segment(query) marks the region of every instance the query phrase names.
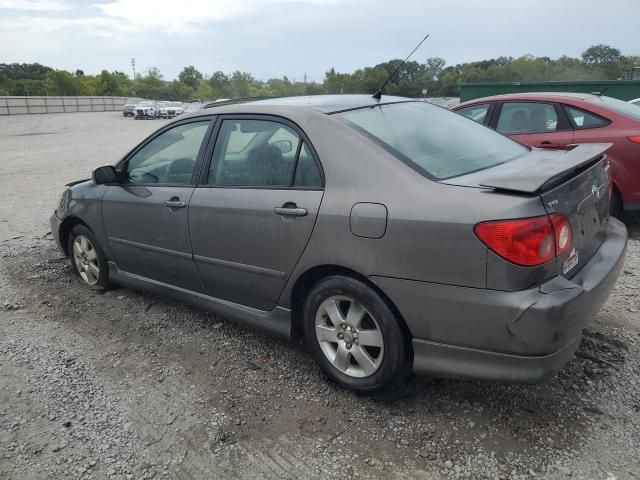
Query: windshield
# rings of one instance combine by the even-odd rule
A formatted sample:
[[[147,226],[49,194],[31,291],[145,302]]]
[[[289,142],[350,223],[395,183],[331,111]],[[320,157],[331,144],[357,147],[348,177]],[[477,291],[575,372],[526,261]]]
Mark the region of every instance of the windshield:
[[[600,105],[610,109],[619,114],[638,120],[640,120],[640,109],[638,109],[636,105],[617,99],[605,96],[596,96],[588,99],[588,102]]]
[[[421,102],[406,102],[350,111],[340,114],[350,125],[385,148],[401,160],[428,177],[440,180],[462,175],[487,168],[510,161],[527,153],[528,148],[469,119],[440,107]]]

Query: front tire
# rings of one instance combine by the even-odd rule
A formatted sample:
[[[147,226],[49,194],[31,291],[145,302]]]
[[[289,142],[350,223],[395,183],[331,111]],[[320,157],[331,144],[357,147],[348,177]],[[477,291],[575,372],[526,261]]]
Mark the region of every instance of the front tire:
[[[109,288],[110,284],[108,278],[108,263],[105,255],[95,236],[90,229],[83,225],[75,225],[71,231],[68,241],[68,251],[74,271],[83,282],[90,287],[97,290],[105,290]]]
[[[398,319],[386,301],[374,290],[363,282],[346,276],[337,275],[323,279],[312,288],[305,302],[303,314],[303,327],[305,339],[315,361],[329,378],[343,387],[357,392],[368,393],[386,389],[404,380],[410,372],[408,365],[409,354],[408,340],[403,332]]]

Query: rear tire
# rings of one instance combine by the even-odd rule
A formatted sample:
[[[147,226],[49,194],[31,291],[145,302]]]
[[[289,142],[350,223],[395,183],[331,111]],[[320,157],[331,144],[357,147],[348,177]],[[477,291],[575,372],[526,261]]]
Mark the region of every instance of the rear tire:
[[[329,378],[343,387],[356,392],[367,393],[388,389],[404,380],[411,372],[409,365],[409,342],[400,325],[399,320],[385,300],[375,291],[363,282],[346,276],[337,275],[323,279],[312,288],[306,299],[303,312],[303,328],[305,341],[314,359],[321,369]]]
[[[80,224],[73,227],[68,239],[68,250],[72,266],[77,276],[82,280],[84,284],[95,290],[105,290],[111,287],[109,280],[107,259],[95,236],[85,225]]]

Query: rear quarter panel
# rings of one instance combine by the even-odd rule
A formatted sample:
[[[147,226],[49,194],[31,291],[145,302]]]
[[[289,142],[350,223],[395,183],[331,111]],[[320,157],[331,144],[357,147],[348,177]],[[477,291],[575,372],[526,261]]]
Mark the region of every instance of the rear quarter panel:
[[[590,111],[613,122],[605,127],[580,130],[575,130],[574,143],[595,143],[612,142],[613,146],[607,154],[611,165],[614,185],[618,188],[625,204],[640,204],[640,144],[636,144],[630,141],[628,137],[640,134],[640,122],[616,114],[604,109],[589,108],[587,101],[576,105],[577,107]]]

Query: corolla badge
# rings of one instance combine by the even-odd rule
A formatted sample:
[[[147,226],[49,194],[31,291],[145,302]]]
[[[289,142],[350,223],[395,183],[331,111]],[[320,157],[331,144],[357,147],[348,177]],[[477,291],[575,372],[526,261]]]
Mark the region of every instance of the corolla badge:
[[[597,201],[600,197],[600,187],[599,187],[595,184],[593,184],[591,190]]]

